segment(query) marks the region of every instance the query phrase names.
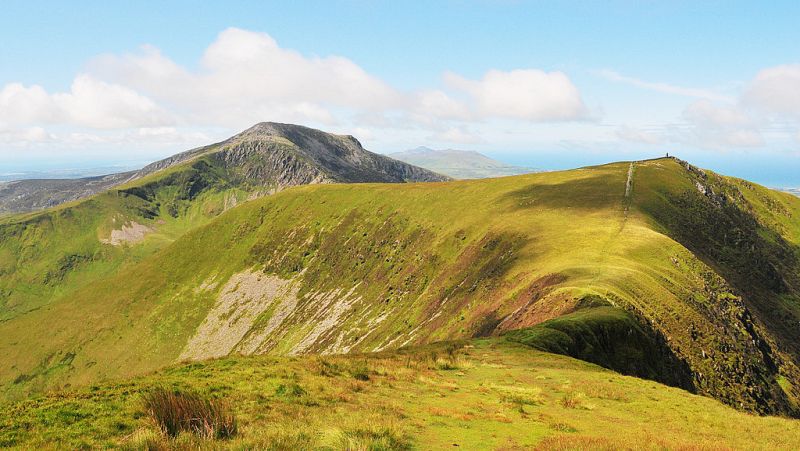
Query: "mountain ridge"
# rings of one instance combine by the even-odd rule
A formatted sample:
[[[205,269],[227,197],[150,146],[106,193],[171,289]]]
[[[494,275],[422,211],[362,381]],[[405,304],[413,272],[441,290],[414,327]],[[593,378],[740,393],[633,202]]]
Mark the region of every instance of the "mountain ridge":
[[[495,179],[426,184],[325,184],[296,187],[228,209],[223,215],[209,220],[89,288],[65,289],[37,310],[13,314],[0,324],[0,334],[30,339],[34,355],[11,343],[0,344],[8,370],[0,370],[0,382],[7,396],[151,370],[184,358],[202,358],[237,353],[301,354],[376,351],[449,339],[498,334],[531,327],[599,304],[619,309],[652,339],[652,346],[674,356],[691,389],[739,408],[764,413],[795,413],[798,390],[796,335],[789,326],[797,315],[798,283],[795,276],[800,235],[800,200],[741,180],[723,177],[670,158]],[[620,315],[591,314],[570,326],[531,331],[530,336],[549,340],[555,336],[615,348],[600,332]],[[32,334],[51,315],[65,324],[45,341]],[[64,281],[82,274],[82,259],[73,259],[62,277]],[[157,218],[172,221],[162,202]],[[660,381],[657,366],[642,371]],[[157,228],[159,219],[137,220]],[[86,324],[86,309],[98,318]],[[231,330],[231,335],[217,336],[218,330]],[[107,333],[92,333],[100,324]]]
[[[303,183],[379,182],[396,183],[410,181],[445,181],[448,177],[365,150],[357,139],[348,135],[335,135],[298,125],[269,122],[263,122],[220,142],[188,150],[149,164],[139,170],[90,178],[55,180],[24,180],[0,184],[0,214],[35,211],[86,198],[112,188],[140,180],[158,172],[204,157],[216,158],[218,163],[227,168],[250,162],[251,172],[239,180],[254,185],[262,185],[274,190]]]

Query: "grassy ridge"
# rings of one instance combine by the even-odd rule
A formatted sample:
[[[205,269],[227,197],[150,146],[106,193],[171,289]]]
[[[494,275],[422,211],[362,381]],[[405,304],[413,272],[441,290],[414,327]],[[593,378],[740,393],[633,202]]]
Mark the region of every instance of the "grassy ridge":
[[[0,406],[6,414],[0,420],[0,445],[24,448],[61,448],[110,447],[128,449],[219,449],[440,449],[444,448],[485,449],[537,447],[543,449],[789,449],[800,440],[800,426],[793,420],[757,417],[739,412],[716,401],[648,381],[622,376],[590,364],[493,339],[455,344],[442,344],[367,355],[287,358],[283,357],[231,357],[199,363],[174,366],[143,377],[47,395]],[[209,399],[226,400],[236,418],[239,431],[229,440],[212,440],[185,432],[174,438],[160,432],[146,410],[147,394],[164,387],[174,390],[191,391]]]
[[[625,195],[630,163],[621,163],[577,170],[488,180],[426,184],[305,186],[240,205],[202,227],[189,230],[173,243],[102,280],[51,300],[46,307],[0,324],[0,335],[18,337],[18,341],[0,343],[0,381],[6,396],[20,396],[31,391],[141,373],[174,362],[228,289],[243,294],[248,287],[226,287],[227,281],[252,269],[279,279],[296,289],[297,301],[275,326],[277,304],[264,309],[231,352],[244,352],[245,343],[259,353],[371,351],[442,340],[488,335],[526,327],[573,312],[587,295],[596,296],[636,317],[643,331],[663,337],[672,358],[690,367],[692,388],[741,408],[763,412],[790,412],[796,395],[793,355],[783,344],[782,331],[752,313],[749,299],[712,258],[693,250],[679,233],[681,209],[671,207],[672,199],[685,196],[702,203],[694,175],[675,160],[663,159],[634,165],[631,195]],[[795,243],[800,200],[783,196],[773,198],[793,216],[772,217],[754,207],[759,219],[751,230]],[[796,302],[791,291],[769,301]],[[53,318],[58,318],[58,328],[42,329]],[[218,316],[237,317],[235,308]],[[669,216],[658,216],[662,206]]]

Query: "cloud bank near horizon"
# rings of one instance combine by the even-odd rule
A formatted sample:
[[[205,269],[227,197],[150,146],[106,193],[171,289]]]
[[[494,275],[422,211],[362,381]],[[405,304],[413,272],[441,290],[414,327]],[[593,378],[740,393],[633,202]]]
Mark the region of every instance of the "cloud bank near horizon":
[[[463,142],[468,139],[467,125],[498,119],[526,122],[554,122],[587,119],[587,112],[578,89],[564,73],[527,69],[509,71],[489,70],[482,79],[472,80],[454,73],[445,73],[443,86],[407,92],[396,88],[367,72],[352,61],[341,56],[309,57],[282,47],[267,33],[228,28],[205,50],[196,70],[182,67],[152,46],[145,46],[135,53],[98,56],[88,63],[85,72],[76,75],[69,92],[49,92],[42,86],[10,83],[0,89],[0,129],[4,142],[21,144],[59,140],[75,142],[74,133],[58,136],[42,131],[51,126],[70,127],[83,130],[85,136],[93,132],[141,129],[143,136],[157,135],[148,131],[212,127],[240,129],[264,120],[318,124],[334,127],[354,127],[364,120],[370,128],[420,128],[431,134]]]
[[[554,142],[575,139],[561,123],[590,130],[588,140],[645,146],[684,144],[705,149],[756,149],[775,139],[800,142],[800,63],[762,69],[734,96],[713,89],[695,88],[637,79],[611,70],[595,71],[595,76],[613,84],[686,99],[682,113],[669,122],[647,126],[603,114],[605,105],[587,107],[586,94],[566,72],[531,67],[503,70],[488,68],[480,77],[444,72],[438,85],[406,90],[391,85],[344,56],[309,56],[281,46],[269,34],[230,27],[220,33],[193,67],[182,66],[149,44],[132,53],[100,55],[90,60],[63,93],[48,91],[45,87],[13,81],[0,88],[0,150],[44,146],[79,149],[89,146],[104,146],[110,149],[122,144],[165,145],[202,144],[223,133],[240,130],[262,120],[293,122],[371,137],[409,135],[441,143],[468,144],[487,142],[484,136],[513,135],[547,126]]]

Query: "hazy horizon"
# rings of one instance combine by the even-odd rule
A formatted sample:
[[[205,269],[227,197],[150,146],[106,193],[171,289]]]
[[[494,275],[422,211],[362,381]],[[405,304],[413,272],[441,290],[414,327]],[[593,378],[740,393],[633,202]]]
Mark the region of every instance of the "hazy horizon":
[[[96,176],[139,169],[151,163],[189,149],[178,149],[146,159],[130,160],[100,160],[93,158],[74,160],[49,160],[32,164],[4,165],[0,175],[0,182],[36,178],[75,178]],[[680,153],[670,152],[670,155],[686,160],[697,166],[713,170],[722,174],[746,179],[771,188],[783,189],[788,188],[800,188],[800,179],[790,156],[784,165],[773,166],[772,162],[763,160],[759,155],[748,155],[743,158],[718,158],[714,155],[694,155],[694,158],[688,158]],[[559,150],[536,152],[537,159],[532,161],[528,155],[511,152],[477,150],[472,148],[454,146],[449,149],[469,151],[473,150],[504,163],[550,171],[563,170],[615,162],[654,158],[665,156],[667,152],[659,153],[655,151],[633,153],[621,151],[615,154],[601,153],[574,153],[566,158]],[[436,150],[443,149],[422,145],[410,148],[382,152],[374,149],[367,149],[384,155],[419,147],[429,147]]]

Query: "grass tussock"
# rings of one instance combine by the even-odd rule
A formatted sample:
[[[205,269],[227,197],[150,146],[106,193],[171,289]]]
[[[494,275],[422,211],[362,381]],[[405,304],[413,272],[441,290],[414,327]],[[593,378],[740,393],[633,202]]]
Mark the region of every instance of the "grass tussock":
[[[367,426],[348,429],[341,431],[338,438],[335,448],[350,451],[396,451],[409,450],[413,448],[411,440],[396,427],[389,425],[367,425]]]
[[[184,392],[163,388],[156,388],[147,393],[143,397],[145,409],[161,431],[168,436],[173,438],[178,436],[183,432],[188,432],[207,439],[225,439],[233,437],[237,432],[237,424],[236,419],[229,406],[222,400],[206,398],[195,392]]]
[[[365,382],[370,380],[370,369],[366,361],[361,362],[357,362],[351,367],[350,372],[351,376],[356,380]]]
[[[286,451],[320,449],[320,443],[321,433],[312,429],[301,423],[281,423],[274,425],[270,428],[260,433],[256,437],[237,444],[236,449],[247,450],[256,449],[254,450]]]
[[[564,408],[590,410],[594,409],[594,405],[588,402],[585,394],[578,392],[569,392],[563,396],[560,401],[561,404]]]

